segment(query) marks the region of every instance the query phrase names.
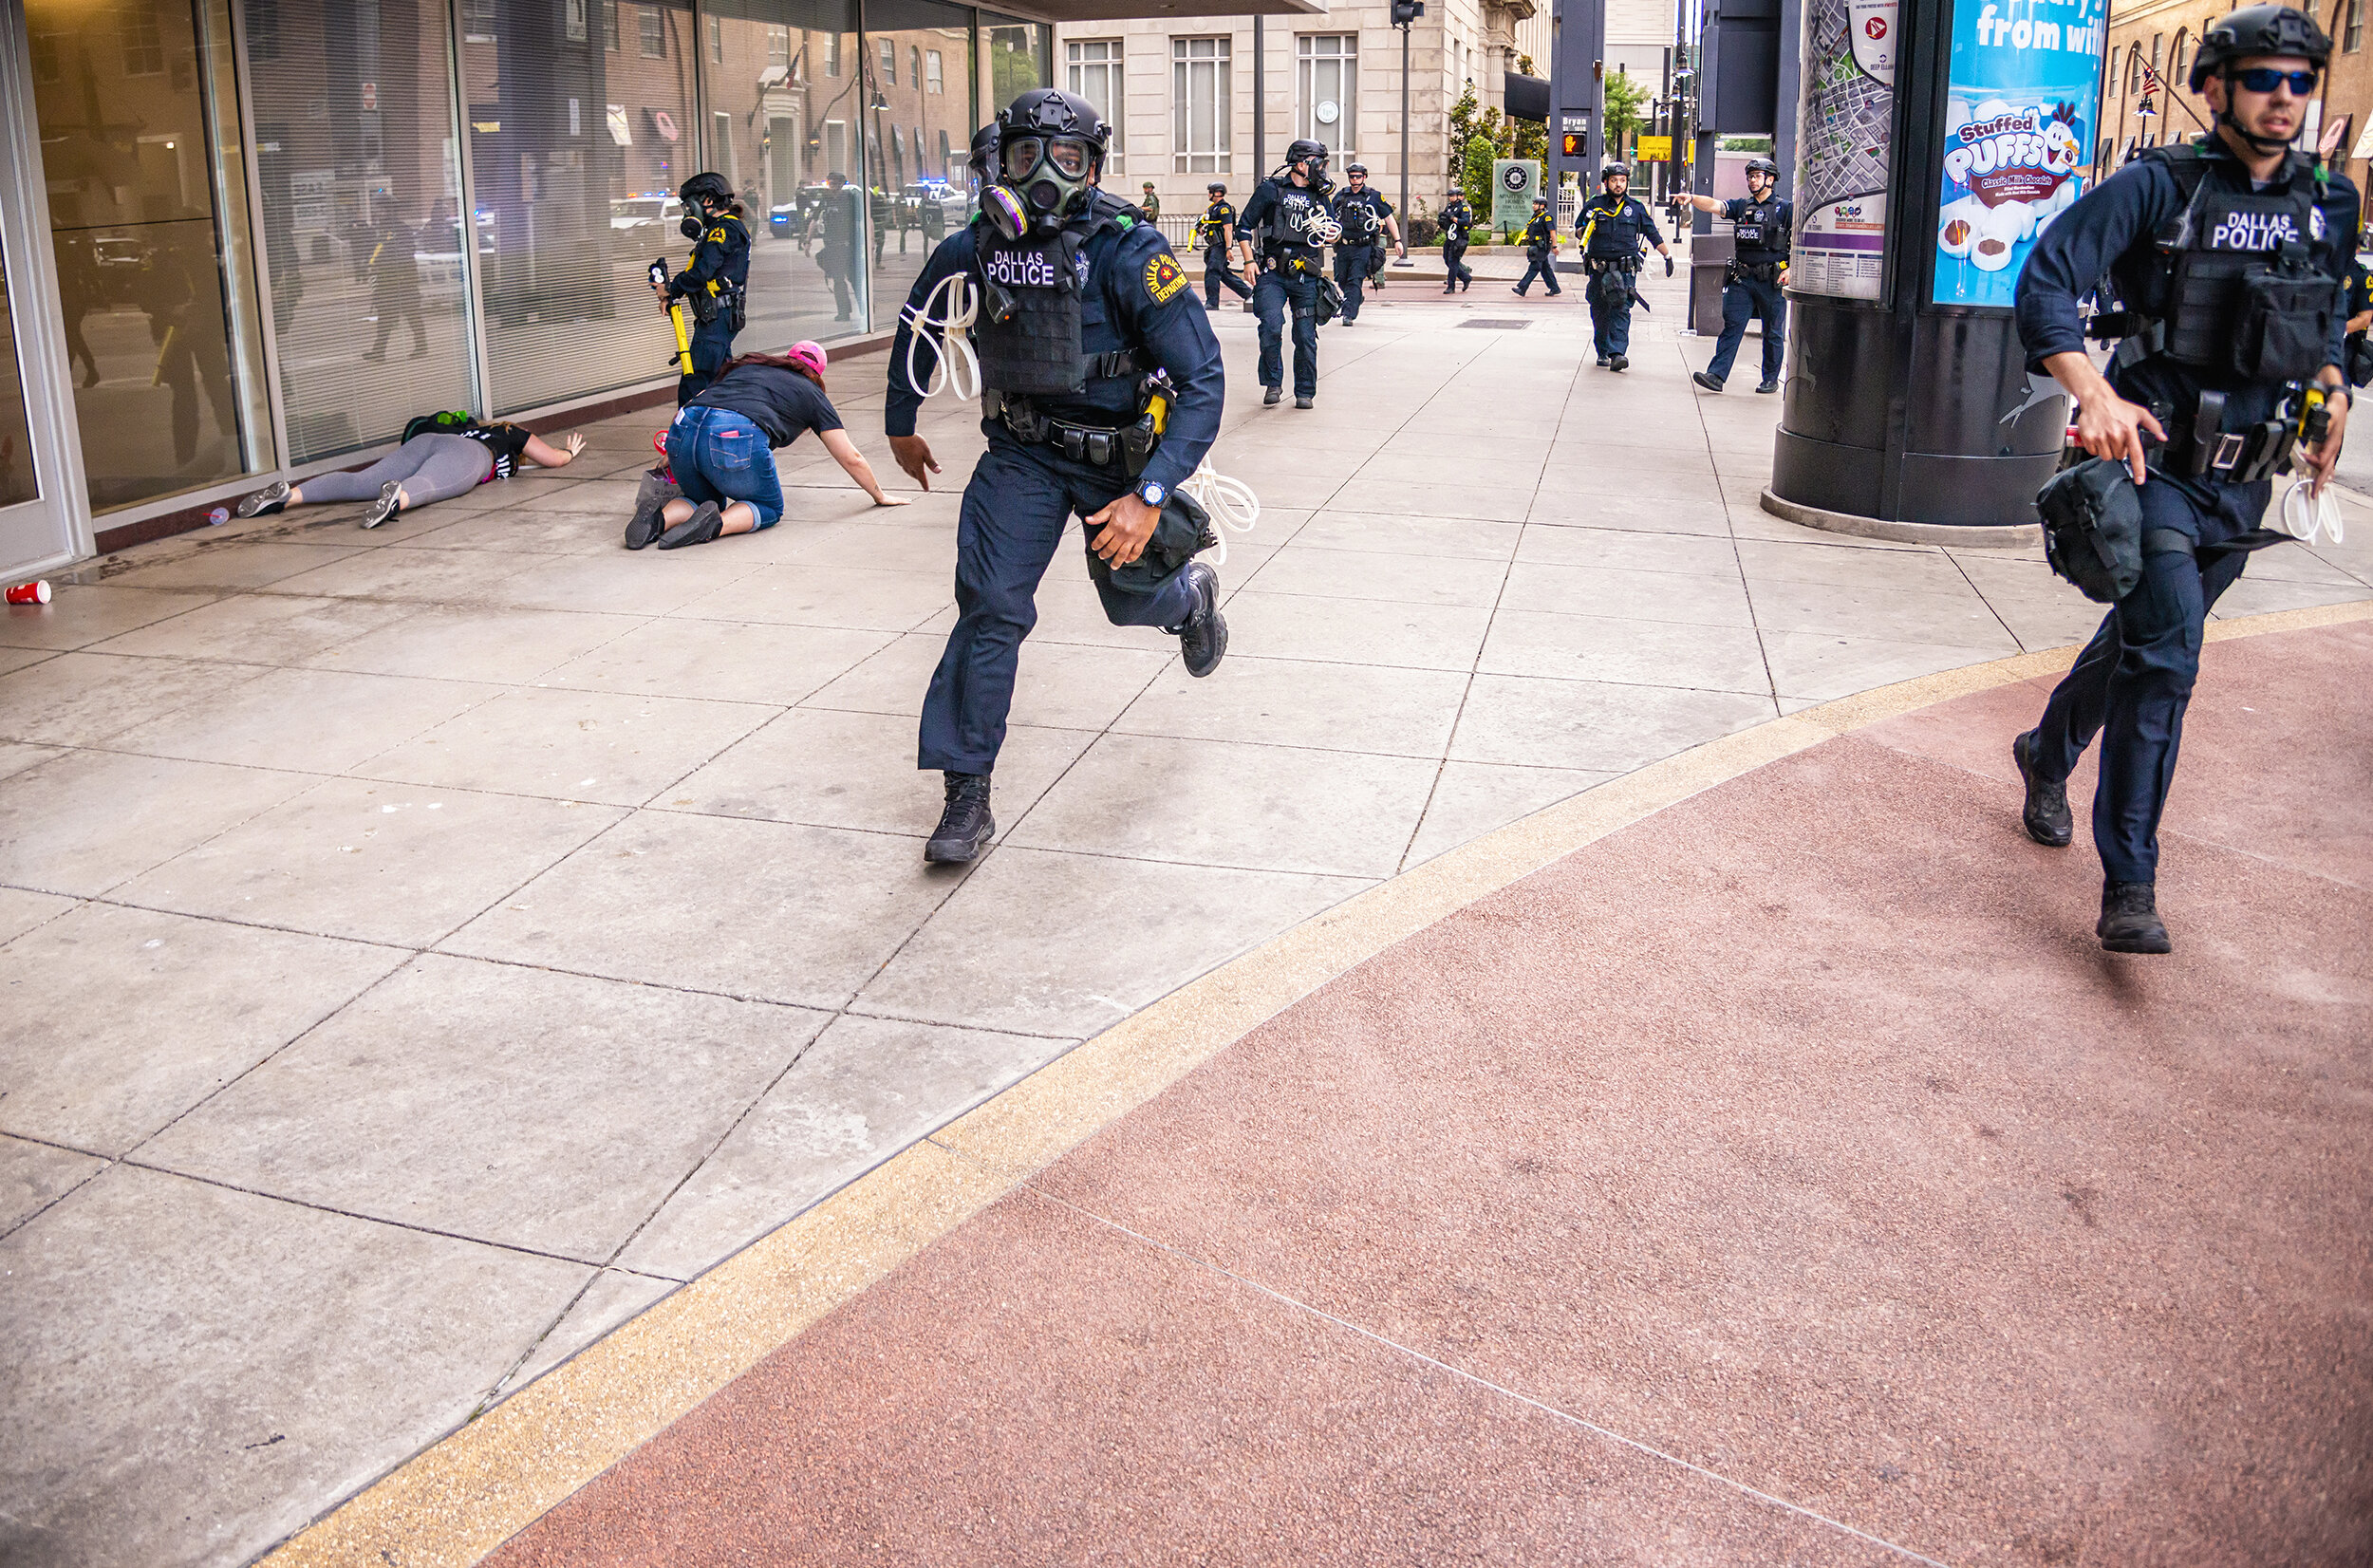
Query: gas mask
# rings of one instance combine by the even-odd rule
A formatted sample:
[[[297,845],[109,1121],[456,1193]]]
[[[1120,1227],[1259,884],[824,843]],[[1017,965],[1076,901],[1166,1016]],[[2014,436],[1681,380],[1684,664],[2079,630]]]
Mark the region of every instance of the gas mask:
[[[696,241],[701,240],[708,230],[704,215],[688,213],[680,221],[679,232],[685,239]]]
[[[1018,239],[1032,226],[1055,227],[1084,205],[1096,160],[1093,145],[1083,138],[1022,136],[1004,140],[999,158],[1002,178],[984,195],[982,206],[994,226],[1009,239]]]

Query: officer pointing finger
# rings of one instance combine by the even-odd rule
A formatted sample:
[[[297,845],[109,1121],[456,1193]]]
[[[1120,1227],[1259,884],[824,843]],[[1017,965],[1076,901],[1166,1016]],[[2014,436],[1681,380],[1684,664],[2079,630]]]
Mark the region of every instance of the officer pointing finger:
[[[1763,325],[1762,380],[1755,390],[1766,395],[1779,391],[1784,356],[1786,308],[1782,288],[1788,257],[1793,217],[1792,202],[1777,197],[1778,165],[1768,159],[1755,158],[1747,164],[1747,198],[1723,201],[1703,195],[1679,194],[1676,203],[1719,215],[1734,225],[1735,256],[1727,266],[1722,298],[1724,326],[1708,369],[1691,375],[1693,383],[1710,391],[1720,392],[1732,366],[1749,318],[1760,318]]]

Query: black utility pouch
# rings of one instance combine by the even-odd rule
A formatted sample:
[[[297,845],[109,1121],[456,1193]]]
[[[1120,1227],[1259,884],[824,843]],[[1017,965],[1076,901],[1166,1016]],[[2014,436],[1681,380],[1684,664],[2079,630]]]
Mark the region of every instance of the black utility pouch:
[[[2246,380],[2275,383],[2310,380],[2325,362],[2339,306],[2339,289],[2333,280],[2310,269],[2285,265],[2248,272],[2241,281],[2237,326],[2233,342],[2233,370]]]
[[[1190,496],[1173,491],[1167,499],[1151,538],[1138,560],[1114,569],[1090,549],[1091,572],[1127,594],[1150,595],[1197,554],[1219,544],[1218,537],[1205,510]]]
[[[1343,312],[1344,300],[1340,289],[1333,279],[1321,276],[1317,284],[1315,310],[1316,320],[1319,326],[1327,325]]]
[[[2116,603],[2130,593],[2141,577],[2142,515],[2136,486],[2124,463],[2090,457],[2055,476],[2039,493],[2036,503],[2045,536],[2047,560],[2053,570],[2097,603]]]

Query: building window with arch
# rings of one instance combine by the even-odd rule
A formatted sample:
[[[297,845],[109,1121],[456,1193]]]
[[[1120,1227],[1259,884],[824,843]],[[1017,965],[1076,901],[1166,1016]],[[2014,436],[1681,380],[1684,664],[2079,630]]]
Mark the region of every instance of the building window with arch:
[[[1106,164],[1109,174],[1117,175],[1125,171],[1125,122],[1124,119],[1123,42],[1118,39],[1092,39],[1066,43],[1066,90],[1093,104],[1112,131]]]
[[[2363,38],[2363,0],[2348,0],[2344,20],[2344,51],[2356,52],[2361,49]]]
[[[912,89],[920,91],[924,85],[922,56],[919,47],[909,45],[908,52],[909,84]]]
[[[1214,173],[1229,171],[1232,108],[1230,40],[1224,38],[1174,38],[1172,42],[1173,80],[1173,168],[1176,173]]]
[[[1305,34],[1297,37],[1297,136],[1327,144],[1336,168],[1355,155],[1356,133],[1357,34]]]
[[[925,89],[928,93],[936,95],[944,93],[944,78],[943,58],[940,50],[925,51]]]

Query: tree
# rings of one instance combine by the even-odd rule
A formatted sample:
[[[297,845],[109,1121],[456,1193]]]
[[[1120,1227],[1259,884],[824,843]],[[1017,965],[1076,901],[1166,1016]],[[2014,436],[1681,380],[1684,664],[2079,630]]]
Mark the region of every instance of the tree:
[[[1487,223],[1491,208],[1491,177],[1493,160],[1502,155],[1506,131],[1498,111],[1481,107],[1472,83],[1468,83],[1449,116],[1449,151],[1456,182],[1480,220]]]
[[[1611,156],[1620,149],[1627,135],[1642,130],[1648,125],[1646,89],[1620,69],[1602,81],[1605,142]]]

